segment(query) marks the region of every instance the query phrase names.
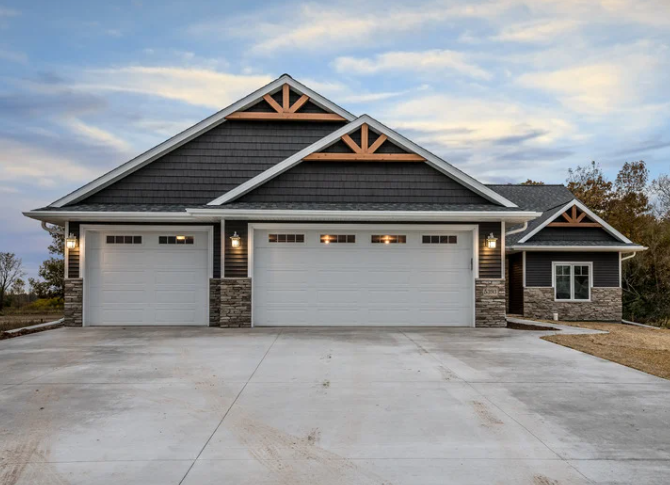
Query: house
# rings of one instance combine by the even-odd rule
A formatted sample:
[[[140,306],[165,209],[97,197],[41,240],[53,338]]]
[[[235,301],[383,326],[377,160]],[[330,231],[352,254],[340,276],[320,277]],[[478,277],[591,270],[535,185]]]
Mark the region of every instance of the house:
[[[66,321],[68,325],[205,325],[227,327],[299,325],[398,325],[503,327],[507,312],[540,318],[620,320],[621,316],[621,256],[642,250],[573,197],[564,186],[486,185],[369,116],[355,116],[285,74],[273,82],[143,154],[43,208],[24,213],[27,217],[64,226],[66,235]]]

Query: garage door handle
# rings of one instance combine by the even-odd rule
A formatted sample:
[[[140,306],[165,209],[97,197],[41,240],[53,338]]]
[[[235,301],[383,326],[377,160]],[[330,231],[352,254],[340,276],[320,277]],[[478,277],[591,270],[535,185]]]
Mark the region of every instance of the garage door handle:
[[[473,267],[473,258],[471,258],[471,270],[472,272],[474,268]]]

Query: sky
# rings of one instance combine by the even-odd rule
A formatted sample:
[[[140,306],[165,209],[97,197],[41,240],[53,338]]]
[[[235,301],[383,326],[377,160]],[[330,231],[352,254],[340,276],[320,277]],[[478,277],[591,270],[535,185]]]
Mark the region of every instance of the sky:
[[[0,251],[14,252],[23,259],[27,276],[35,276],[50,239],[37,222],[22,216],[21,211],[42,207],[219,110],[286,72],[356,115],[369,114],[478,179],[488,183],[518,183],[530,178],[550,183],[564,183],[568,168],[597,161],[612,179],[625,161],[646,160],[653,178],[670,170],[670,0],[471,0],[401,1],[389,0],[301,2],[129,0],[89,1],[0,1]]]

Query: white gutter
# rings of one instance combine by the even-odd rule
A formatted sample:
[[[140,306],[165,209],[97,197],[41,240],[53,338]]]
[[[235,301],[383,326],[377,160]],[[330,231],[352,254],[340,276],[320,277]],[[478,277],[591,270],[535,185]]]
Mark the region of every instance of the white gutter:
[[[521,228],[511,230],[506,232],[505,235],[507,236],[519,233],[524,231],[527,230],[528,226],[528,221],[526,221]]]
[[[179,212],[150,212],[62,211],[29,211],[22,213],[27,217],[45,222],[57,224],[72,220],[84,222],[152,222],[171,221],[178,222],[202,220],[217,221],[221,219],[291,220],[379,221],[415,220],[420,221],[482,221],[522,223],[539,217],[542,213],[526,211],[500,211],[496,212],[484,211],[350,211],[322,210],[260,210],[206,209],[194,208]]]
[[[631,259],[635,257],[637,253],[635,252],[633,252],[633,253],[625,257],[623,257],[621,258],[621,262],[625,261],[629,259]]]
[[[518,251],[564,251],[568,252],[572,251],[591,252],[613,251],[622,252],[633,252],[644,251],[648,249],[647,247],[636,245],[638,246],[541,246],[519,245],[516,245],[508,247],[509,250]]]
[[[185,212],[111,212],[99,211],[95,212],[73,211],[28,211],[22,213],[27,217],[41,221],[56,224],[65,222],[69,220],[75,220],[85,222],[95,221],[126,222],[132,222],[136,221],[143,222],[177,221],[192,220],[192,216]]]
[[[433,221],[504,221],[521,223],[539,217],[542,213],[526,211],[502,211],[496,212],[478,211],[368,211],[312,210],[265,210],[251,209],[247,210],[225,209],[186,209],[187,213],[199,218],[203,216],[208,217],[216,216],[228,219],[285,220],[325,220],[358,221],[391,221],[410,220]]]
[[[43,230],[47,232],[51,235],[57,235],[64,234],[65,230],[63,227],[49,227],[47,226],[47,222],[43,221],[42,220],[41,226]]]

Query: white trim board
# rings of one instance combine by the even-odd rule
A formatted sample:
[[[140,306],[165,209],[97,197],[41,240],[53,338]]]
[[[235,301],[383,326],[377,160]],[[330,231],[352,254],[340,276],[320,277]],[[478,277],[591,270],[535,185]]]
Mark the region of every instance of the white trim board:
[[[522,222],[537,218],[541,213],[529,211],[378,211],[312,210],[246,210],[228,209],[224,206],[220,209],[186,209],[188,213],[198,218],[202,216],[209,217],[218,216],[229,220],[240,219],[245,219],[308,220],[363,221],[377,220],[384,221],[412,220],[446,222],[452,221],[475,222],[499,222],[503,220],[514,222]]]
[[[591,302],[592,290],[594,286],[593,279],[594,279],[593,270],[593,262],[589,261],[574,262],[572,261],[552,261],[552,287],[554,291],[554,302],[584,303]],[[589,299],[557,299],[556,292],[557,292],[556,281],[556,267],[560,265],[571,267],[570,274],[570,293],[572,297],[574,294],[574,266],[589,266],[589,271],[588,277],[589,285]]]
[[[632,242],[597,215],[577,199],[573,199],[561,208],[553,215],[518,241],[520,243],[524,243],[551,223],[572,207],[576,206],[588,215],[592,219],[601,224],[603,229],[622,242],[628,244],[632,244]]]
[[[266,94],[271,94],[279,90],[284,84],[288,84],[297,92],[309,96],[310,100],[322,108],[335,113],[350,121],[354,120],[355,116],[292,78],[285,74],[220,111],[140,155],[54,202],[49,206],[56,207],[62,207],[82,199],[104,188],[135,171],[147,165],[162,156],[190,141],[196,137],[226,121],[227,116],[237,111],[246,109],[256,103]]]
[[[634,252],[643,251],[647,249],[646,247],[637,245],[635,246],[536,246],[526,245],[518,246],[514,245],[506,248],[511,251],[535,251],[558,252],[562,251],[587,252]]]
[[[219,205],[230,202],[249,192],[300,163],[308,155],[323,149],[338,141],[343,135],[351,133],[365,123],[379,133],[387,136],[388,140],[400,146],[406,150],[417,154],[425,158],[428,165],[487,199],[493,202],[512,208],[518,206],[512,202],[445,161],[407,139],[403,136],[367,115],[362,116],[265,171],[214,200],[207,205]]]

